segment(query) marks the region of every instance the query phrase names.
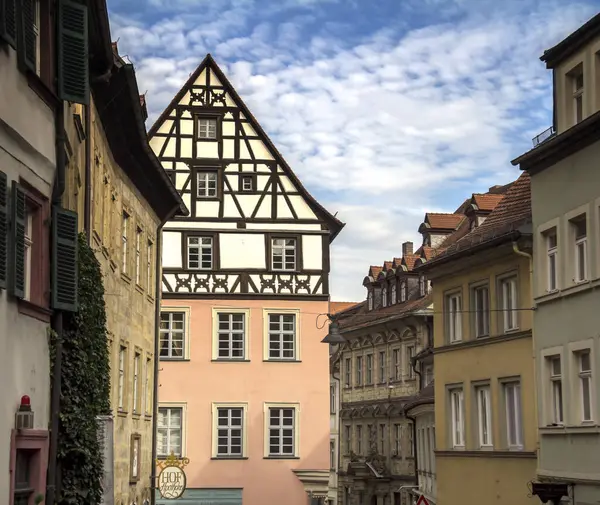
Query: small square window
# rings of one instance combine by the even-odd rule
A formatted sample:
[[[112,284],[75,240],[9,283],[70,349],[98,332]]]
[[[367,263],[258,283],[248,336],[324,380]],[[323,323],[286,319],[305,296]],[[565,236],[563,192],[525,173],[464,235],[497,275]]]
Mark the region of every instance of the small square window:
[[[215,171],[198,171],[197,174],[197,198],[201,199],[210,198],[217,198],[218,194],[218,173]]]
[[[187,237],[187,265],[189,269],[198,269],[209,270],[213,268],[213,237]]]
[[[293,238],[278,238],[276,239],[272,239],[272,269],[282,271],[292,271],[296,270],[297,258],[297,241]]]
[[[199,139],[210,140],[217,140],[217,118],[198,118],[198,130],[197,134]]]
[[[246,192],[255,191],[255,180],[254,176],[250,175],[245,175],[241,177],[241,191]]]

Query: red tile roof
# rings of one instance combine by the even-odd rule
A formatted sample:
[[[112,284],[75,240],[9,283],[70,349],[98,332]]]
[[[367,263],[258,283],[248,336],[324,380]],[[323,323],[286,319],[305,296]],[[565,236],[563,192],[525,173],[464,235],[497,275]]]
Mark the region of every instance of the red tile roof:
[[[473,194],[472,202],[477,206],[479,210],[486,211],[493,211],[497,205],[501,202],[505,195],[503,194],[491,194]]]
[[[393,264],[391,261],[385,261],[384,264],[383,268],[384,270],[388,270],[392,268]]]
[[[412,271],[413,268],[415,263],[419,256],[415,254],[411,254],[409,255],[405,255],[403,258],[403,264],[407,266],[406,267],[408,271]]]
[[[377,278],[379,274],[382,270],[382,267],[378,266],[375,266],[371,265],[369,269],[369,276],[373,277],[375,279]]]
[[[464,217],[463,214],[439,213],[426,213],[425,221],[433,228],[438,229],[455,230]]]
[[[332,314],[336,314],[356,305],[361,302],[329,302],[329,313]]]

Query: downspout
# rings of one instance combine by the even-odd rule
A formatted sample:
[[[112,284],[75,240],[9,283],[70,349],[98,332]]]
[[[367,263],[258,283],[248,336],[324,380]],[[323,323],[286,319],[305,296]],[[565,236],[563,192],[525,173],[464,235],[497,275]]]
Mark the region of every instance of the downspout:
[[[153,401],[152,430],[152,446],[151,451],[152,459],[150,481],[150,501],[151,505],[155,505],[156,501],[156,481],[157,477],[156,473],[157,431],[158,405],[158,393],[159,383],[158,376],[159,372],[160,334],[160,322],[162,291],[162,230],[165,224],[174,216],[178,209],[176,206],[159,225],[157,231],[155,249],[155,319],[154,352]]]
[[[337,468],[335,469],[336,477],[336,490],[338,494],[338,504],[339,502],[339,472],[341,465],[341,404],[342,392],[341,379],[339,375],[336,377],[335,373],[331,373],[331,376],[334,381],[337,381],[337,388],[339,401],[338,401],[336,406],[337,408],[337,439],[336,443],[337,457]],[[341,368],[341,353],[338,353],[338,356],[336,360],[332,365],[332,367],[339,362],[340,364],[340,370]]]

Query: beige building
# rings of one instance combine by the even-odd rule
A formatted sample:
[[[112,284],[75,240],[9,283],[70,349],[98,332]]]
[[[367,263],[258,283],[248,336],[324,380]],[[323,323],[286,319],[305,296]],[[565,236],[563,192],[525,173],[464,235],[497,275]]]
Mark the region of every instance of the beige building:
[[[90,107],[72,105],[67,116],[66,128],[71,154],[68,165],[64,206],[78,212],[80,228],[86,232],[103,271],[111,372],[111,403],[113,415],[113,464],[114,505],[140,504],[150,499],[154,467],[152,455],[156,327],[156,307],[161,295],[156,290],[157,269],[160,265],[160,228],[168,218],[185,212],[185,207],[148,144],[144,127],[145,103],[138,91],[133,66],[124,62],[118,55],[116,46],[109,47],[112,67],[107,81],[93,83]]]
[[[554,119],[552,128],[534,141],[535,148],[512,161],[531,176],[534,253],[533,260],[533,293],[536,309],[533,316],[535,348],[539,446],[537,481],[532,484],[533,492],[543,502],[585,505],[600,502],[600,338],[600,172],[598,168],[600,147],[600,14],[543,54],[542,59],[553,74]]]

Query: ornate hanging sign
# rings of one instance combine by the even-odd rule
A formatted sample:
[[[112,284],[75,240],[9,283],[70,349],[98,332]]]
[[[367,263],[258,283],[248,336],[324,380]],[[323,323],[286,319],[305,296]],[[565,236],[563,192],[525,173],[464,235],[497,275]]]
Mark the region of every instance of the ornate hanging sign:
[[[161,469],[158,478],[158,489],[163,499],[177,499],[182,496],[186,488],[186,475],[183,468],[190,463],[188,458],[177,458],[173,453],[164,460],[157,460],[157,466]]]

